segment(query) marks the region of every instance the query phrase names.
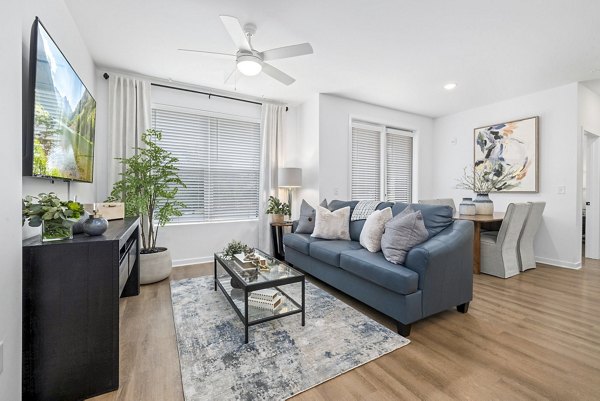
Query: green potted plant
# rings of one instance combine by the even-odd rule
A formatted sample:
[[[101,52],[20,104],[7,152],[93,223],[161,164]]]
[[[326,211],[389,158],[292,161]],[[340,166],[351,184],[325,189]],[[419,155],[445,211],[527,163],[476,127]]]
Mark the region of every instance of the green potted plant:
[[[274,197],[275,196],[270,196],[267,203],[267,207],[266,214],[272,215],[272,223],[283,223],[285,215],[291,215],[290,206],[286,203],[282,203],[279,199]]]
[[[40,193],[37,197],[28,195],[22,201],[22,225],[28,220],[28,225],[32,227],[37,227],[42,226],[42,242],[71,239],[73,235],[72,225],[84,214],[84,209],[82,204],[74,201],[63,201],[55,195],[52,191],[51,193]]]
[[[118,200],[125,203],[125,215],[141,217],[140,283],[145,284],[152,283],[165,279],[170,275],[172,268],[172,261],[168,248],[157,246],[159,228],[169,222],[173,217],[182,215],[181,208],[186,207],[183,203],[175,199],[179,187],[186,187],[178,175],[177,158],[156,143],[162,139],[162,132],[150,129],[142,134],[143,147],[138,147],[136,154],[128,158],[117,158],[124,166],[125,170],[121,175],[121,179],[113,185],[110,201]]]

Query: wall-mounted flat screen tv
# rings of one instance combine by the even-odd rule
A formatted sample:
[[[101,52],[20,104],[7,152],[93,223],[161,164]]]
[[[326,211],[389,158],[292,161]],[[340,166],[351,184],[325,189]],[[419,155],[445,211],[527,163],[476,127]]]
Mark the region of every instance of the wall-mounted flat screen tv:
[[[93,178],[96,102],[79,77],[37,17],[32,28],[30,56],[29,96],[31,100],[30,105],[31,109],[29,114],[31,118],[26,147],[26,172],[33,176],[87,182],[92,182]]]

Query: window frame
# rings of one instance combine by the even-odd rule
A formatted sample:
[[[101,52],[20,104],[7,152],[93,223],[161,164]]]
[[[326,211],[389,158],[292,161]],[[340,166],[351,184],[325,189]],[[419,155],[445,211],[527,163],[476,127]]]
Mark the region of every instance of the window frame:
[[[151,102],[151,127],[153,126],[152,119],[152,114],[155,109],[173,112],[185,113],[210,118],[219,118],[251,123],[255,123],[259,125],[259,133],[260,131],[259,143],[262,143],[262,133],[261,120],[262,119],[239,115],[212,111],[202,109],[168,104],[157,102]],[[227,224],[243,222],[256,222],[259,220],[260,210],[260,201],[259,202],[256,218],[236,218],[221,220],[187,221],[170,221],[165,226],[190,225],[221,224]],[[262,164],[260,152],[260,146],[259,149],[259,178],[260,176],[260,167]],[[260,200],[260,182],[257,192]]]
[[[352,135],[353,127],[365,128],[371,130],[378,130],[380,137],[380,175],[379,179],[380,185],[380,202],[387,202],[387,164],[386,160],[387,142],[387,135],[388,129],[399,131],[403,131],[405,136],[412,138],[412,156],[411,187],[411,198],[408,203],[413,203],[414,199],[418,199],[418,169],[419,129],[408,128],[409,125],[400,123],[392,124],[381,122],[365,116],[349,115],[348,142],[348,197],[352,199],[352,156],[353,140]]]

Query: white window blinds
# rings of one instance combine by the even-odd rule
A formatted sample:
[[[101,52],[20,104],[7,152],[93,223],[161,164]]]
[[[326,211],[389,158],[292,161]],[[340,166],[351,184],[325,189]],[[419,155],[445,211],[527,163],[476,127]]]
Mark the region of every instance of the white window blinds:
[[[363,122],[353,121],[351,133],[351,195],[353,200],[383,200],[399,202],[412,202],[413,170],[413,132]]]
[[[386,195],[385,197],[387,201],[410,203],[412,199],[413,155],[413,138],[409,132],[387,128],[386,134]]]
[[[380,160],[381,146],[381,135],[377,126],[372,128],[367,125],[357,124],[353,124],[352,131],[351,177],[351,199],[356,200],[380,200],[381,192],[380,178],[381,166]]]
[[[186,204],[182,216],[173,220],[175,222],[189,222],[220,221],[258,218],[260,151],[260,123],[242,118],[216,116],[212,114],[169,108],[154,108],[152,112],[152,125],[154,129],[162,131],[163,135],[160,145],[180,160],[177,164],[181,178],[188,187],[179,189],[177,199]]]

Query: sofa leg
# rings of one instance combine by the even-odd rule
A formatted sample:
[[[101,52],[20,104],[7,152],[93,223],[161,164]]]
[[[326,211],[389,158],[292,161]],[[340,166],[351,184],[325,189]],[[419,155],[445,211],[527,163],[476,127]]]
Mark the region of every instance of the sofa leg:
[[[460,305],[457,305],[457,310],[462,313],[467,313],[468,311],[469,305],[470,303],[468,302]]]
[[[396,322],[397,328],[397,332],[402,336],[406,337],[410,335],[411,329],[411,324],[404,324],[398,321]]]

